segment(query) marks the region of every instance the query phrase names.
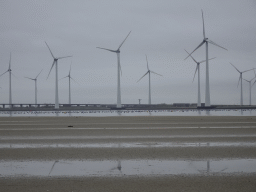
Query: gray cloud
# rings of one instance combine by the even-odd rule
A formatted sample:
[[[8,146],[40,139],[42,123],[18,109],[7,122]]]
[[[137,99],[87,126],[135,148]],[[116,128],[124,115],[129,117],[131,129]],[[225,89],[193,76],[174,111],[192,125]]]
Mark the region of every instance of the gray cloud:
[[[0,73],[5,72],[8,67],[10,51],[12,54],[12,69],[17,78],[12,78],[13,88],[13,103],[32,103],[34,99],[34,84],[23,76],[35,77],[41,69],[44,69],[38,80],[38,103],[54,103],[54,70],[46,81],[52,62],[52,58],[44,42],[47,41],[55,56],[73,55],[73,58],[64,59],[59,61],[59,78],[66,76],[72,61],[72,76],[80,84],[72,83],[72,103],[116,103],[116,89],[117,71],[116,54],[95,48],[98,46],[116,49],[131,29],[133,31],[121,49],[121,64],[123,73],[121,79],[122,103],[137,103],[139,98],[143,99],[141,103],[147,103],[148,93],[148,84],[147,77],[138,83],[135,82],[146,72],[146,65],[145,54],[148,54],[149,64],[151,69],[163,75],[163,77],[152,76],[152,103],[168,103],[187,102],[196,103],[197,94],[197,83],[192,81],[195,69],[195,64],[191,59],[183,60],[187,55],[184,49],[191,51],[203,40],[201,10],[204,10],[206,34],[213,41],[228,49],[228,52],[212,45],[209,46],[209,56],[218,58],[210,62],[211,104],[238,104],[240,95],[237,83],[239,75],[228,62],[231,62],[241,70],[245,70],[255,67],[256,25],[254,21],[256,14],[256,4],[254,0],[242,2],[238,0],[212,1],[199,0],[191,1],[186,0],[178,1],[171,1],[167,0],[155,1],[134,0],[128,1],[111,0],[107,1],[100,0],[90,1],[63,1],[57,0],[31,1],[27,0],[13,1],[2,0],[0,4],[0,29],[1,35],[0,54],[1,60]],[[8,75],[3,75],[0,79],[0,103],[8,103]],[[59,82],[60,102],[64,103],[68,101],[68,81],[64,79]],[[204,102],[205,74],[205,67],[202,63],[201,72],[202,102]],[[205,48],[201,47],[193,56],[198,60],[203,60],[205,56]],[[248,103],[248,84],[244,81],[244,103]],[[254,76],[253,72],[244,73],[244,78],[250,79]],[[252,88],[253,101],[255,105],[255,87]]]

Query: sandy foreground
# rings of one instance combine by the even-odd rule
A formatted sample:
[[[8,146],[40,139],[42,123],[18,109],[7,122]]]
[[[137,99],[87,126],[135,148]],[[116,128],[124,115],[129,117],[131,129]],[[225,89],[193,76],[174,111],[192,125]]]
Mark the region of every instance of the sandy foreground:
[[[128,160],[139,160],[194,161],[203,161],[208,162],[222,160],[256,159],[256,117],[218,117],[214,116],[190,117],[159,117],[155,116],[137,117],[123,117],[118,117],[4,117],[0,118],[0,163],[15,161],[23,162],[36,161],[71,161],[117,161],[124,162]],[[192,174],[135,174],[129,175],[125,174],[125,164],[121,164],[120,170],[110,176],[102,175],[97,173],[85,176],[54,176],[50,175],[42,176],[17,176],[15,172],[11,176],[3,174],[0,166],[0,191],[127,191],[256,191],[256,172],[225,172],[211,170],[213,166],[207,170]],[[53,166],[51,171],[58,169]]]

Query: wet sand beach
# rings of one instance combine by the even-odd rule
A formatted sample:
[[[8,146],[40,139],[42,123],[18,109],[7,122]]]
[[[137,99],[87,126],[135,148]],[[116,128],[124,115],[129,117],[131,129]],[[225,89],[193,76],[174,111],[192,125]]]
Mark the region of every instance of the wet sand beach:
[[[181,116],[177,117],[151,116],[130,117],[120,116],[116,117],[0,117],[0,191],[256,191],[256,117],[252,116],[221,117],[213,116]]]

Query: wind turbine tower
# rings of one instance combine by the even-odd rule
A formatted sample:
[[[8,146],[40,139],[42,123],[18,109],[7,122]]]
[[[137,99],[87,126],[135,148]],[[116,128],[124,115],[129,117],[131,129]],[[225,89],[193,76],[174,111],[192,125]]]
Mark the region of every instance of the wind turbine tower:
[[[48,78],[53,67],[55,65],[56,72],[55,85],[55,109],[59,109],[59,103],[58,88],[58,60],[61,59],[69,57],[73,57],[72,56],[56,57],[55,58],[50,48],[46,42],[45,42],[53,58],[53,63],[49,72],[47,79],[48,79]]]
[[[188,56],[184,59],[186,59],[200,47],[205,43],[206,47],[206,88],[205,92],[206,90],[205,97],[205,105],[206,107],[210,107],[211,106],[210,97],[210,93],[209,76],[209,64],[208,60],[209,62],[208,55],[208,43],[212,44],[221,48],[227,50],[226,48],[220,46],[207,38],[206,38],[205,34],[204,19],[203,14],[203,10],[202,12],[203,29],[203,40]]]
[[[147,56],[146,54],[147,67],[148,71],[136,82],[138,82],[145,76],[148,74],[149,74],[149,93],[148,104],[151,105],[151,81],[150,76],[151,72],[157,75],[161,76],[163,76],[155,72],[150,70],[148,64]]]
[[[42,69],[37,76],[35,77],[37,78],[32,79],[34,78],[25,77],[25,78],[35,81],[35,104],[37,104],[37,79],[40,74],[42,71]]]
[[[71,79],[75,82],[76,82],[71,76],[71,64],[70,67],[69,74],[66,76],[62,78],[62,79],[67,78],[69,78],[69,104],[71,104]],[[60,80],[61,80],[61,79],[60,79]]]
[[[242,72],[237,69],[232,63],[230,63],[238,72],[240,74],[238,84],[237,86],[239,86],[239,82],[241,81],[241,94],[240,101],[240,105],[243,105],[243,94],[242,81],[243,77],[242,79],[242,74],[249,71],[254,70],[252,69],[244,71],[242,71]]]
[[[200,85],[200,64],[206,61],[207,60],[205,60],[198,62],[191,56],[193,55],[189,55],[197,65],[194,76],[192,83],[194,81],[195,77],[195,76],[198,70],[198,96],[197,107],[201,107],[201,100]],[[216,57],[209,59],[210,60],[214,59]],[[186,50],[185,51],[189,54]]]
[[[97,48],[105,50],[116,53],[117,55],[117,108],[121,108],[121,95],[120,80],[121,65],[120,64],[120,49],[123,44],[128,37],[130,35],[131,31],[129,33],[120,45],[117,50],[113,50],[99,47],[95,47]]]
[[[4,75],[5,73],[9,72],[9,106],[11,109],[12,105],[12,96],[11,81],[11,77],[12,73],[11,70],[12,72],[11,67],[11,52],[10,54],[9,67],[7,71],[0,75],[0,77]]]
[[[255,77],[254,78],[249,81],[250,80],[242,79],[248,82],[249,84],[249,105],[251,105],[251,89],[254,84],[252,86],[251,83],[252,81]]]

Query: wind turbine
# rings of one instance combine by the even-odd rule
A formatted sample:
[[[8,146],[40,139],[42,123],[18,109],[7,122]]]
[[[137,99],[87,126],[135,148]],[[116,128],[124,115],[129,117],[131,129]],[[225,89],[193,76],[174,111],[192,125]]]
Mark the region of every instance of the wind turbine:
[[[149,95],[148,104],[151,105],[151,85],[150,76],[151,72],[157,75],[161,76],[163,76],[155,72],[150,70],[148,64],[147,56],[146,54],[147,67],[148,71],[136,82],[138,82],[145,76],[148,74],[149,74]]]
[[[34,78],[25,77],[25,78],[35,81],[35,104],[37,104],[37,79],[40,74],[41,73],[43,69],[42,69],[36,77],[37,78],[32,79]]]
[[[120,74],[121,70],[120,59],[120,49],[123,44],[128,37],[130,35],[131,31],[129,33],[120,45],[117,50],[113,50],[99,47],[95,47],[97,48],[105,50],[116,53],[117,55],[117,75],[118,73],[117,77],[118,75],[117,82],[117,108],[121,108],[121,96],[120,81]]]
[[[197,107],[201,107],[201,101],[200,86],[200,64],[204,62],[206,62],[206,60],[205,60],[198,62],[191,56],[193,55],[189,55],[194,61],[197,65],[194,76],[192,83],[193,82],[197,71],[198,71],[198,98]],[[210,60],[214,59],[216,57],[209,59]],[[186,50],[185,51],[189,54]]]
[[[249,81],[250,80],[242,79],[248,82],[249,84],[249,95],[250,93],[249,98],[249,105],[251,105],[251,89],[254,84],[252,86],[251,84],[252,80],[256,78],[255,77],[253,78]]]
[[[71,76],[71,64],[70,67],[69,74],[66,76],[60,79],[60,80],[68,77],[69,79],[69,104],[71,104],[71,83],[70,79],[71,79],[75,82],[76,82]]]
[[[243,105],[243,98],[242,83],[242,78],[243,80],[242,75],[243,73],[253,70],[253,69],[248,70],[244,71],[242,71],[242,72],[237,69],[232,63],[229,63],[239,72],[237,73],[241,73],[240,74],[239,80],[238,83],[237,87],[239,85],[240,79],[241,81],[241,94],[240,101],[240,105]]]
[[[186,59],[200,47],[205,43],[206,47],[206,88],[205,92],[206,90],[205,99],[205,105],[206,107],[210,107],[211,106],[210,97],[210,93],[209,76],[209,64],[208,60],[209,62],[208,55],[208,43],[212,44],[223,49],[228,50],[225,48],[220,46],[207,38],[206,38],[205,34],[204,19],[203,14],[203,10],[201,10],[202,12],[203,29],[203,36],[204,38],[202,42],[184,59]]]
[[[11,81],[11,77],[12,73],[11,70],[12,72],[11,67],[11,52],[10,54],[9,67],[7,71],[0,75],[0,77],[4,75],[5,73],[9,72],[9,106],[11,109],[12,105],[12,96]]]
[[[50,48],[46,42],[45,42],[53,58],[53,63],[49,72],[47,79],[48,79],[48,78],[53,67],[55,65],[56,72],[55,85],[55,109],[59,109],[59,104],[58,89],[58,60],[61,59],[69,57],[73,57],[72,56],[56,57],[55,58]]]

